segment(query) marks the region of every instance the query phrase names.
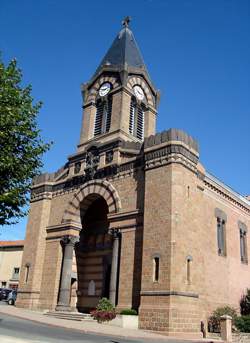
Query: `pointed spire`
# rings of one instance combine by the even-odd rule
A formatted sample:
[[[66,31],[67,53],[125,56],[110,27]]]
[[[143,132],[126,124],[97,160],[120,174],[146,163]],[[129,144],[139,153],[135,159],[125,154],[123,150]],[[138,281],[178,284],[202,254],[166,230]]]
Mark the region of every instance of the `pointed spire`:
[[[100,64],[95,73],[96,76],[104,66],[108,66],[117,67],[121,68],[125,66],[137,68],[142,70],[146,72],[147,76],[149,77],[147,70],[138,46],[135,39],[133,34],[129,27],[131,19],[128,15],[122,22],[123,26],[124,26],[118,34]]]

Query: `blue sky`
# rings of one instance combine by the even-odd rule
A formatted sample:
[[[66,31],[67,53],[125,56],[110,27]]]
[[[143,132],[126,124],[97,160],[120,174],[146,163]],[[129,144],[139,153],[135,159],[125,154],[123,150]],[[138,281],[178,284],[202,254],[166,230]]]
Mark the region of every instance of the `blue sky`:
[[[121,27],[122,18],[129,14],[132,18],[131,26],[154,84],[160,89],[161,93],[157,130],[160,131],[172,127],[183,129],[200,141],[200,159],[207,169],[228,185],[244,195],[250,194],[250,144],[249,140],[250,124],[250,0],[130,0],[126,1],[40,0],[0,0],[0,47],[5,63],[15,56],[24,75],[24,84],[31,83],[33,87],[33,95],[36,100],[42,100],[44,104],[39,116],[39,123],[44,139],[54,141],[54,146],[44,157],[44,171],[54,171],[64,164],[68,155],[75,152],[79,137],[81,121],[81,103],[80,84],[86,81],[90,78]],[[0,239],[19,239],[24,238],[26,219],[14,226],[0,229],[1,234]]]

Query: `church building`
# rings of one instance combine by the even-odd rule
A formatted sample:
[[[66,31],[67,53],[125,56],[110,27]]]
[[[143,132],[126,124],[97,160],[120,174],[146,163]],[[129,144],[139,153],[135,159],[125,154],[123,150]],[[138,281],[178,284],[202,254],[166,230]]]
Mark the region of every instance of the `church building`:
[[[209,173],[199,161],[199,149],[197,141],[180,129],[170,129],[156,134],[157,107],[160,99],[159,93],[152,82],[127,19],[91,79],[82,85],[83,113],[79,144],[64,166],[54,173],[46,173],[34,178],[31,192],[30,211],[25,240],[18,294],[17,306],[33,309],[88,312],[94,308],[102,297],[108,297],[119,311],[123,309],[137,309],[139,316],[139,328],[157,331],[164,331],[170,335],[177,335],[181,333],[200,334],[201,321],[205,322],[212,311],[219,306],[229,305],[238,308],[241,295],[250,285],[250,267],[247,260],[250,255],[249,229],[250,225],[250,198],[241,196]]]

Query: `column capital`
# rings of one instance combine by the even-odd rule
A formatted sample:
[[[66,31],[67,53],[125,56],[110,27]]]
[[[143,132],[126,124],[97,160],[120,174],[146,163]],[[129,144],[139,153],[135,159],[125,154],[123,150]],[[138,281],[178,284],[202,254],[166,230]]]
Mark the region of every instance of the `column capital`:
[[[113,228],[108,230],[108,234],[110,235],[115,239],[119,239],[121,235],[121,230],[117,228]]]
[[[66,235],[61,238],[61,242],[65,245],[71,245],[75,246],[74,245],[79,242],[79,236],[67,235]]]

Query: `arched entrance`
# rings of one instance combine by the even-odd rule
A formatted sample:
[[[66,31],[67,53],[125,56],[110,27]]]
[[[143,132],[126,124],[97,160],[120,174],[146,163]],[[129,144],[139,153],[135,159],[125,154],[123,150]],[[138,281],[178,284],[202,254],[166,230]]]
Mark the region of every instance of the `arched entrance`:
[[[121,210],[121,202],[118,194],[115,188],[106,180],[92,180],[85,183],[81,189],[77,191],[69,202],[62,218],[61,228],[63,228],[64,234],[61,239],[63,250],[62,268],[56,310],[65,311],[71,311],[76,305],[79,311],[88,311],[96,306],[100,298],[104,296],[109,297],[114,305],[116,302],[118,290],[117,286],[118,278],[120,236],[119,229],[113,228],[109,230],[108,216],[116,214]],[[77,304],[71,300],[72,291],[74,291],[77,286]],[[75,273],[74,254],[75,250],[77,273]],[[74,233],[79,232],[79,236]]]
[[[77,280],[78,284],[77,299],[77,307],[79,311],[84,312],[91,310],[96,306],[101,297],[105,297],[109,298],[112,255],[112,237],[108,231],[109,225],[107,216],[109,212],[109,209],[107,203],[103,197],[97,194],[91,194],[82,201],[80,208],[82,225],[82,229],[80,233],[80,240],[76,247],[75,251],[77,270]],[[86,203],[88,203],[88,207],[86,210]]]

